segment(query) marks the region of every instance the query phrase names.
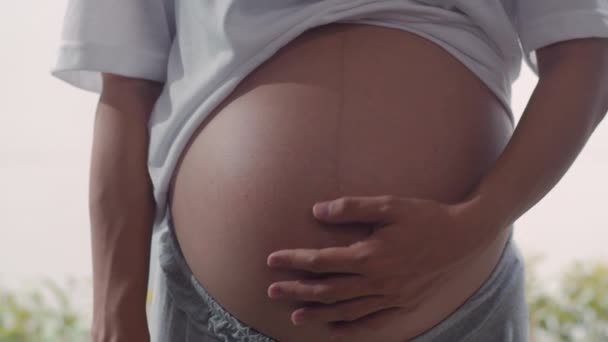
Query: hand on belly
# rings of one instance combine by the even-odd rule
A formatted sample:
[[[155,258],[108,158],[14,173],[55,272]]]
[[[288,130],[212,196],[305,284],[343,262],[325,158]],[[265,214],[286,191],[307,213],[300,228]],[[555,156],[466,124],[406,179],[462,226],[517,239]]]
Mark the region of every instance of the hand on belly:
[[[466,211],[458,210],[456,205],[444,204],[437,201],[385,195],[381,196],[346,196],[325,203],[332,209],[324,215],[321,209],[322,205],[315,205],[313,212],[317,219],[331,223],[367,223],[373,225],[374,231],[366,238],[344,247],[331,247],[320,249],[289,249],[273,252],[267,259],[268,266],[312,272],[324,276],[317,279],[292,280],[275,282],[268,289],[269,297],[275,299],[304,301],[312,304],[295,310],[290,317],[295,326],[306,322],[329,323],[331,334],[344,336],[365,331],[378,330],[397,319],[401,319],[437,290],[437,285],[450,275],[453,269],[476,253],[476,248],[480,246],[482,227],[468,225],[469,219],[465,217]],[[425,229],[408,229],[411,227],[425,227]],[[433,248],[419,248],[425,245]]]
[[[176,168],[174,190],[170,191],[171,212],[179,245],[194,275],[223,307],[246,324],[277,340],[293,342],[328,341],[328,322],[349,320],[338,311],[350,300],[349,315],[357,316],[352,329],[364,327],[366,321],[386,327],[346,339],[350,342],[371,341],[398,342],[426,331],[456,309],[488,276],[501,250],[501,238],[485,249],[470,239],[480,236],[480,227],[464,226],[450,204],[461,201],[498,156],[510,133],[509,120],[488,89],[444,51],[404,32],[372,27],[355,28],[346,35],[333,35],[321,30],[302,36],[248,76],[196,132]],[[310,271],[297,267],[269,267],[266,260],[271,253],[294,248],[307,248],[338,252],[335,257],[316,259],[319,266],[326,261],[337,268]],[[365,196],[378,206],[363,207],[333,221],[316,218],[311,214],[312,204],[321,199],[336,199],[345,196]],[[319,294],[328,304],[312,297],[300,302],[293,296],[280,300],[268,297],[269,284],[300,279],[313,280],[308,284],[340,284]],[[289,316],[303,305],[327,308],[306,324],[295,326]],[[386,194],[399,198],[397,210],[373,200],[387,199]],[[464,266],[454,264],[472,250],[478,251]],[[378,210],[363,218],[364,207]],[[315,286],[301,289],[320,291]],[[366,260],[352,265],[359,257]]]

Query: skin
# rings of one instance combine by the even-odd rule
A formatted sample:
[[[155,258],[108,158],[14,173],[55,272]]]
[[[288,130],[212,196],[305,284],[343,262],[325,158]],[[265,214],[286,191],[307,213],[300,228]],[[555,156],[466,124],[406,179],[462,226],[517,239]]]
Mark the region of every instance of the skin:
[[[306,261],[315,260],[313,271],[317,272],[332,267],[340,269],[352,267],[356,250],[345,241],[375,241],[376,245],[386,247],[381,255],[377,250],[362,255],[366,265],[381,264],[392,254],[394,261],[407,260],[415,255],[397,253],[404,250],[388,243],[392,240],[411,243],[401,235],[410,223],[428,222],[437,224],[438,229],[481,229],[482,224],[472,226],[471,222],[482,222],[484,227],[486,242],[501,234],[503,228],[532,207],[557,183],[572,163],[608,109],[606,72],[608,56],[606,41],[599,39],[580,39],[553,45],[539,50],[540,81],[512,137],[500,157],[461,201],[418,201],[418,197],[377,194],[358,199],[339,200],[333,218],[313,217],[319,220],[382,221],[392,222],[395,228],[388,233],[375,239],[359,226],[359,232],[342,241],[343,250],[335,249],[321,257],[309,258],[324,249],[313,249],[303,259],[288,249],[284,255],[294,268],[310,268]],[[151,225],[153,215],[152,194],[146,167],[148,137],[145,129],[149,114],[162,86],[154,82],[105,75],[103,93],[97,110],[91,166],[90,206],[91,210],[94,284],[93,341],[149,341],[145,320],[145,299]],[[380,268],[372,274],[355,267],[349,270],[366,275],[344,283],[344,289],[389,294],[388,288],[370,286],[369,280],[392,277],[394,268]],[[373,323],[362,319],[342,328],[346,336]],[[376,312],[382,305],[373,308],[362,306],[357,310]],[[463,249],[454,248],[451,252],[466,259]],[[440,260],[436,258],[431,269],[440,269]],[[327,294],[322,300],[331,302],[333,297]],[[294,306],[287,313],[292,314],[301,306]],[[268,255],[284,248],[268,249]],[[442,214],[425,216],[424,212]],[[357,226],[352,225],[345,228],[355,230]],[[377,319],[374,324],[381,324],[383,320]],[[359,247],[373,245],[358,243]],[[311,207],[318,199],[311,199]]]
[[[151,235],[154,207],[152,188],[147,169],[147,151],[149,141],[147,123],[152,107],[162,88],[162,84],[110,74],[103,74],[103,88],[97,107],[94,126],[90,172],[89,205],[91,228],[93,271],[93,316],[91,326],[91,342],[150,341],[145,313]]]
[[[266,295],[271,282],[316,277],[313,272],[268,267],[265,260],[272,251],[289,248],[317,248],[347,246],[369,236],[373,225],[358,223],[340,227],[315,220],[310,209],[316,201],[347,195],[370,196],[389,194],[454,203],[466,196],[481,174],[491,166],[506,143],[512,128],[504,108],[476,76],[443,49],[423,38],[400,30],[367,25],[335,24],[310,31],[294,40],[244,79],[222,104],[217,107],[193,135],[175,171],[175,181],[169,195],[174,228],[183,254],[195,277],[223,307],[246,324],[278,340],[291,342],[326,341],[330,338],[326,323],[316,322],[294,326],[289,317],[302,301],[272,299]],[[385,342],[400,341],[423,332],[447,316],[482,284],[494,266],[507,236],[500,236],[461,269],[445,279],[426,279],[436,294],[425,299],[407,319],[391,322],[381,330],[351,337],[350,342],[377,340]],[[416,249],[449,249],[460,240],[445,238],[447,245],[428,235],[426,226],[414,226],[401,240]],[[415,288],[424,285],[412,282],[403,297],[418,298]]]
[[[400,295],[409,290],[412,283],[416,283],[417,275],[397,272],[393,270],[412,267],[411,260],[423,260],[427,274],[418,275],[420,279],[435,272],[439,272],[474,254],[470,250],[481,243],[462,243],[448,255],[444,253],[420,253],[418,249],[404,248],[410,240],[401,241],[411,226],[421,225],[438,230],[468,232],[463,235],[477,237],[484,245],[499,233],[492,228],[503,229],[529,210],[553,188],[572,164],[607,111],[608,83],[607,77],[608,43],[603,39],[584,39],[553,45],[538,51],[540,81],[512,138],[498,161],[465,201],[454,204],[443,204],[432,201],[397,197],[348,197],[324,203],[326,214],[320,214],[321,203],[314,205],[315,216],[326,221],[342,223],[349,222],[393,222],[392,230],[373,234],[365,241],[340,248],[286,250],[273,253],[268,258],[268,266],[308,270],[319,273],[328,272],[346,272],[358,275],[343,279],[336,277],[325,278],[321,281],[291,281],[274,283],[269,288],[269,296],[276,298],[313,301],[332,304],[321,308],[301,308],[294,311],[292,318],[295,325],[318,320],[327,323],[340,320],[340,324],[333,324],[333,336],[345,338],[360,331],[380,328],[390,320],[404,316],[412,304],[401,299]],[[416,288],[421,297],[434,294],[427,286]],[[332,303],[347,300],[346,305]],[[456,239],[462,234],[456,234],[452,237]]]

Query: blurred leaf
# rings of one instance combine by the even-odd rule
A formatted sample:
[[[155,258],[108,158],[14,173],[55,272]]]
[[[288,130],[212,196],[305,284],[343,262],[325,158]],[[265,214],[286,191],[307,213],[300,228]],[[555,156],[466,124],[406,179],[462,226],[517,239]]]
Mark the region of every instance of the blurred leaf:
[[[63,287],[48,278],[44,278],[31,289],[25,289],[21,287],[13,289],[0,288],[0,342],[79,342],[87,340],[88,332],[85,322],[89,323],[82,314],[75,310],[74,298],[70,294],[76,283],[69,281],[67,287]],[[45,291],[51,293],[54,303],[50,303],[44,295]]]
[[[540,342],[548,341],[581,342],[593,342],[608,341],[608,265],[598,262],[585,262],[577,261],[573,263],[560,275],[558,292],[550,294],[545,289],[541,287],[534,274],[537,263],[537,259],[531,258],[526,265],[527,275],[533,280],[528,283],[527,291],[530,314],[530,336],[545,336]],[[534,338],[531,342],[537,342]]]
[[[537,255],[526,255],[525,259],[526,279],[526,295],[530,316],[530,342],[593,342],[608,341],[608,265],[600,262],[575,262],[560,273],[558,291],[547,291],[546,280],[540,280],[535,271],[544,257]],[[43,278],[30,290],[19,288],[10,290],[3,288],[0,281],[0,342],[80,342],[88,340],[90,317],[77,309],[91,309],[82,307],[82,302],[78,302],[75,289],[79,286],[90,290],[91,284],[90,279],[67,279],[67,286],[62,286],[49,278]],[[147,305],[151,304],[153,297],[152,291],[147,291]],[[50,293],[50,297],[43,294]]]

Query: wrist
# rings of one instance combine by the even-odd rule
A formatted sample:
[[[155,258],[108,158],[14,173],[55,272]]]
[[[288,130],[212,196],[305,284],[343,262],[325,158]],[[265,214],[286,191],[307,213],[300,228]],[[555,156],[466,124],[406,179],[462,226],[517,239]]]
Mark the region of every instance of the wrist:
[[[490,196],[482,192],[473,192],[461,201],[452,205],[451,209],[465,228],[473,231],[472,233],[477,239],[472,247],[485,246],[495,240],[502,230],[506,229],[513,223],[511,217],[510,213],[504,202],[495,200]]]

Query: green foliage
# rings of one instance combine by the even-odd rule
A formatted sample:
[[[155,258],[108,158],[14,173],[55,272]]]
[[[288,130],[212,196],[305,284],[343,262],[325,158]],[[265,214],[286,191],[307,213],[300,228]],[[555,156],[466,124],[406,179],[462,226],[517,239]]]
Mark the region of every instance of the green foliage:
[[[526,287],[528,304],[530,312],[531,342],[593,342],[608,341],[608,265],[600,262],[586,262],[576,261],[559,276],[557,290],[552,292],[543,287],[535,275],[535,268],[539,260],[537,257],[531,257],[526,261],[527,275],[527,282]]]
[[[82,342],[88,339],[87,316],[75,308],[75,299],[70,296],[74,293],[76,284],[71,279],[67,288],[62,287],[50,278],[42,278],[34,288],[9,289],[8,287],[0,287],[0,342]]]
[[[608,265],[597,262],[576,262],[560,275],[558,288],[554,292],[547,289],[547,281],[541,282],[536,274],[536,268],[540,258],[536,256],[526,257],[526,294],[530,312],[530,342],[597,342],[608,341]],[[90,309],[90,304],[79,299],[75,294],[76,285],[90,289],[90,281],[69,282],[67,287],[61,286],[50,279],[44,278],[31,288],[8,289],[0,284],[0,342],[80,342],[89,340],[90,314],[77,309]],[[148,305],[150,305],[151,293],[148,293]]]

